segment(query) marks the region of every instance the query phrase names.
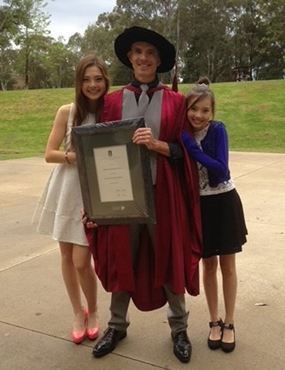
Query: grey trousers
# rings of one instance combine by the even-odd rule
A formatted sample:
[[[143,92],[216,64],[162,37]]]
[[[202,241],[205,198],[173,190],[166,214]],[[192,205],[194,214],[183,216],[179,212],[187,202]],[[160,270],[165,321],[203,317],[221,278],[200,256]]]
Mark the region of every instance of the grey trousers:
[[[184,294],[180,295],[174,294],[169,286],[165,285],[164,288],[168,303],[167,318],[173,335],[188,328],[188,319],[189,313],[186,309],[185,302],[185,298]],[[112,293],[110,309],[111,313],[111,317],[108,324],[108,326],[116,330],[126,330],[130,323],[128,311],[131,295],[127,292],[122,291]],[[133,262],[136,259],[139,246],[139,235],[142,230],[142,225],[136,225],[138,224],[129,226],[130,232],[131,242],[133,257]],[[154,225],[149,224],[148,227],[152,240],[154,241]]]

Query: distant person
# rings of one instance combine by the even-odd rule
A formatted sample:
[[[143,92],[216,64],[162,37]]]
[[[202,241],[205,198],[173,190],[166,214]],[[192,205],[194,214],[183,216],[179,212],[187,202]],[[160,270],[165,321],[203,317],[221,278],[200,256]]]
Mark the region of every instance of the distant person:
[[[246,241],[247,231],[241,202],[230,175],[228,163],[229,152],[227,131],[223,123],[213,120],[215,111],[215,100],[213,92],[209,88],[209,78],[201,78],[187,96],[187,116],[194,133],[195,140],[183,131],[183,142],[190,156],[198,162],[198,167],[200,183],[200,192],[203,238],[203,282],[210,315],[210,333],[208,339],[208,345],[210,349],[217,349],[221,347],[223,351],[230,352],[234,350],[235,344],[234,312],[235,308],[237,288],[236,254],[242,250],[242,246]],[[218,292],[217,273],[218,261],[221,267],[225,313],[224,322],[220,317],[218,309]]]
[[[136,129],[132,142],[137,145],[144,145],[150,152],[152,177],[157,224],[138,224],[115,226],[97,226],[86,220],[88,238],[93,251],[97,273],[105,289],[112,293],[110,310],[111,316],[106,331],[93,350],[94,357],[102,357],[113,351],[119,341],[126,337],[129,324],[128,309],[131,297],[137,307],[143,311],[147,311],[162,307],[167,301],[169,306],[167,313],[175,356],[182,362],[190,362],[192,348],[187,333],[189,311],[185,308],[185,287],[191,295],[199,294],[199,273],[198,266],[201,255],[201,234],[198,177],[196,163],[189,159],[181,140],[182,128],[187,126],[184,96],[175,92],[160,82],[157,73],[169,72],[175,64],[175,48],[169,41],[154,31],[139,27],[132,27],[127,29],[115,39],[115,53],[122,63],[133,70],[133,78],[130,84],[106,96],[103,121],[111,121],[145,116],[146,127]],[[144,108],[142,108],[141,97],[147,98]]]
[[[58,111],[46,146],[45,158],[48,163],[57,163],[47,183],[36,211],[39,216],[38,232],[49,235],[59,242],[61,255],[62,275],[74,313],[74,319],[72,333],[72,339],[77,345],[87,337],[91,340],[95,340],[99,333],[97,298],[97,279],[91,261],[91,255],[81,219],[81,213],[83,206],[76,160],[76,155],[73,149],[71,135],[72,127],[98,122],[98,118],[101,112],[103,96],[107,93],[109,86],[109,78],[105,64],[94,55],[87,55],[77,64],[75,80],[75,103],[61,106]],[[86,299],[87,309],[83,306],[81,298],[81,289]],[[64,141],[64,149],[60,148]]]

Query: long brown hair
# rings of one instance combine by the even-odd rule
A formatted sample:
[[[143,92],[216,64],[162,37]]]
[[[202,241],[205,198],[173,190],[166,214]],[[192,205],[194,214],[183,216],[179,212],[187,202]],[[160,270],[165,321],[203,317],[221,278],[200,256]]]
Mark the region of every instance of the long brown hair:
[[[99,58],[93,54],[89,54],[82,58],[77,65],[76,69],[75,78],[75,104],[76,108],[74,116],[73,125],[79,127],[86,118],[88,114],[88,100],[82,92],[82,88],[83,80],[86,68],[93,66],[99,68],[105,80],[106,84],[106,90],[104,94],[106,94],[110,86],[110,80],[107,68],[103,60]],[[103,102],[103,95],[99,100],[98,105],[98,109],[96,113],[96,121],[98,122]]]
[[[186,98],[187,110],[189,110],[194,104],[203,99],[207,97],[209,97],[211,101],[212,114],[212,118],[214,117],[215,111],[215,99],[214,94],[210,88],[209,89],[210,81],[207,77],[200,77],[195,86],[188,94]]]

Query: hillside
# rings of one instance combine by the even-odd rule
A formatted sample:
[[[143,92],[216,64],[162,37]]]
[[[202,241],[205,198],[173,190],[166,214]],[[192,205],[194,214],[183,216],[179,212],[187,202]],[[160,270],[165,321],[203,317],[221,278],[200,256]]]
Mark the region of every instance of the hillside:
[[[235,151],[280,152],[285,152],[285,115],[284,111],[285,91],[285,80],[280,80],[267,81],[219,83],[211,85],[216,97],[216,112],[215,119],[223,121],[226,125],[229,134],[230,150]],[[1,131],[0,140],[0,159],[5,159],[35,156],[43,156],[47,139],[57,110],[61,105],[69,103],[73,100],[74,89],[51,89],[49,90],[32,90],[0,92],[0,108],[1,114],[0,127]],[[193,85],[181,84],[178,89],[185,95]]]

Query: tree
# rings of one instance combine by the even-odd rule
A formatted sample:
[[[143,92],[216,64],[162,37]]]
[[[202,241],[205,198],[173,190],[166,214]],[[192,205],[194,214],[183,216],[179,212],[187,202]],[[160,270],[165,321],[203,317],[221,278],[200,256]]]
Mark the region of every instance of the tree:
[[[284,61],[285,47],[285,30],[284,26],[285,12],[285,4],[283,0],[272,0],[270,1],[260,0],[260,11],[264,19],[264,25],[265,31],[263,35],[261,56],[257,70],[259,78],[264,79],[271,79],[284,78],[284,71],[285,65]]]
[[[234,67],[243,67],[249,70],[250,78],[262,79],[275,78],[284,78],[285,62],[285,29],[284,25],[285,13],[285,4],[283,0],[118,0],[112,12],[100,14],[96,22],[88,26],[83,36],[76,33],[65,43],[63,39],[55,40],[49,36],[47,29],[50,16],[43,11],[46,5],[45,0],[4,0],[0,10],[0,81],[2,89],[11,88],[11,77],[16,73],[26,77],[26,88],[54,87],[73,86],[74,66],[84,54],[93,52],[102,57],[108,66],[113,84],[120,85],[127,83],[131,76],[131,71],[120,63],[115,55],[113,44],[116,37],[126,28],[133,26],[140,26],[153,29],[164,36],[176,46],[176,60],[184,82],[193,82],[201,75],[206,75],[213,81],[228,81],[233,78],[232,71]],[[162,82],[169,83],[171,79],[171,73],[160,75]]]
[[[12,49],[6,49],[4,53],[1,47],[0,52],[0,82],[1,90],[5,90],[12,89],[13,85],[13,81],[12,76],[13,78],[14,63],[15,55],[16,57],[16,52]]]
[[[118,62],[114,52],[114,47],[113,47],[115,38],[119,32],[124,29],[123,20],[124,18],[118,10],[118,7],[115,7],[112,13],[104,13],[99,16],[97,21],[94,25],[89,25],[84,34],[82,42],[82,50],[83,54],[93,52],[104,60],[109,68],[109,72],[112,80],[112,83],[118,85],[123,84],[129,74],[127,68],[122,68],[121,63]]]
[[[77,60],[78,60],[81,58],[82,54],[82,46],[83,38],[80,34],[80,33],[77,32],[71,36],[68,41],[67,46],[68,50],[74,55]]]
[[[47,61],[47,65],[49,72],[49,82],[51,86],[57,88],[73,86],[74,83],[75,67],[78,61],[76,54],[69,50],[68,47],[61,42],[57,41],[52,43],[49,48]]]
[[[197,0],[190,2],[184,2],[182,10],[183,18],[182,20],[183,28],[188,21],[188,28],[183,31],[185,43],[183,57],[185,66],[182,72],[183,81],[188,82],[197,80],[202,75],[207,75],[212,82],[227,80],[232,66],[232,56],[230,52],[231,40],[231,21],[233,4],[229,1],[207,0]]]
[[[47,4],[42,0],[23,0],[20,2],[21,6],[21,17],[20,22],[19,31],[15,40],[16,45],[21,48],[22,53],[20,54],[23,58],[23,66],[22,66],[25,78],[25,82],[26,88],[29,88],[30,58],[31,53],[37,46],[37,40],[40,39],[35,36],[46,36],[51,32],[46,29],[48,28],[50,15],[44,13],[42,10]]]
[[[20,1],[4,0],[5,5],[0,7],[0,79],[1,89],[5,90],[12,87],[12,79],[14,67],[13,61],[17,53],[13,49],[12,42],[15,36],[19,32],[20,20]]]
[[[0,45],[2,48],[4,44],[9,44],[10,39],[18,32],[20,23],[21,15],[21,0],[2,0],[6,5],[0,7]]]

